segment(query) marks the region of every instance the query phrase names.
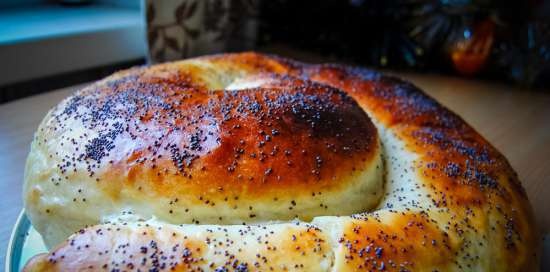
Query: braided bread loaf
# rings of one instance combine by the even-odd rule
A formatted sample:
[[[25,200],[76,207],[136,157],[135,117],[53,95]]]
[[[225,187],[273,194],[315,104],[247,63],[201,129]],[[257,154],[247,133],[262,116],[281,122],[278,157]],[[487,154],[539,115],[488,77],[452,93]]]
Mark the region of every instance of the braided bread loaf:
[[[50,253],[36,256],[26,266],[26,271],[159,271],[163,270],[186,271],[345,271],[368,270],[409,271],[537,271],[539,242],[532,211],[523,188],[505,158],[460,118],[408,83],[364,69],[335,65],[309,65],[280,58],[252,53],[211,56],[122,71],[77,92],[49,112],[36,133],[27,162],[24,191],[26,213],[51,249]]]

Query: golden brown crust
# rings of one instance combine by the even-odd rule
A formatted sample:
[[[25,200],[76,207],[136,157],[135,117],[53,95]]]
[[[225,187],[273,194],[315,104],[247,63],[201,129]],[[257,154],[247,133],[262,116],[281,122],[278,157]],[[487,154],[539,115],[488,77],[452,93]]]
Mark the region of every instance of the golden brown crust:
[[[338,88],[350,95],[375,123],[376,131],[367,118],[361,130],[368,136],[365,142],[359,142],[351,155],[330,157],[327,173],[346,173],[363,156],[368,161],[379,138],[383,145],[386,184],[385,195],[378,204],[378,211],[359,213],[351,216],[319,216],[311,222],[326,234],[325,238],[332,246],[333,259],[329,268],[336,271],[538,271],[540,243],[532,210],[516,174],[502,155],[459,117],[409,83],[361,68],[353,68],[339,65],[308,65],[272,56],[251,53],[221,55],[200,58],[196,61],[209,64],[201,66],[202,73],[189,73],[207,75],[205,68],[218,69],[216,73],[258,75],[266,96],[254,96],[253,89],[246,92],[250,99],[266,103],[288,92],[291,97],[298,94],[314,93],[322,98],[319,102],[304,103],[322,113],[323,104],[330,108],[332,104],[348,110],[338,110],[337,114],[346,114],[350,119],[362,115],[355,111],[355,102],[345,103],[348,99],[336,91]],[[316,183],[309,177],[310,173],[301,173],[300,180],[305,180],[303,189],[300,189],[300,184],[290,180],[280,187],[266,187],[289,191],[289,189],[306,190],[306,187]],[[213,165],[228,163],[225,159],[228,155],[214,155],[204,174],[204,181],[210,173],[216,177],[231,177],[224,173],[212,171]],[[294,127],[301,127],[299,120],[291,121],[288,127],[277,127],[277,130],[297,136],[307,130],[294,131]],[[227,134],[227,142],[242,138],[254,142],[250,131]],[[205,96],[233,101],[235,93],[209,93]],[[269,130],[259,125],[259,121],[253,126],[255,118],[245,120],[254,130]],[[304,143],[309,150],[323,151],[313,141]],[[363,135],[353,140],[358,131],[343,136],[355,144]],[[306,159],[298,169],[309,169],[313,165]],[[322,180],[328,177],[322,170],[315,177]],[[283,115],[277,107],[272,121]],[[297,144],[287,139],[278,143],[279,145]],[[195,76],[190,82],[209,82]],[[251,168],[250,176],[265,169]],[[254,188],[254,192],[265,193],[262,188]],[[175,83],[185,81],[180,78],[174,78]],[[277,228],[279,225],[268,225],[265,228]],[[319,138],[329,142],[335,138]],[[333,142],[334,145],[342,144],[343,142]],[[292,171],[280,174],[291,175]],[[219,85],[228,86],[228,82]]]
[[[81,115],[75,111],[66,110],[52,116],[57,120],[68,119],[80,119],[88,127],[101,132],[99,136],[89,141],[84,150],[75,151],[71,156],[81,159],[90,164],[89,174],[100,182],[105,179],[105,190],[112,190],[115,181],[131,185],[138,180],[144,180],[151,193],[163,196],[193,195],[207,200],[218,201],[228,196],[261,197],[268,193],[281,194],[289,188],[309,194],[311,186],[331,187],[341,186],[339,177],[348,175],[355,168],[362,168],[362,162],[372,160],[377,147],[377,139],[375,127],[355,102],[339,90],[307,81],[281,78],[281,83],[270,84],[261,88],[233,91],[206,91],[188,87],[184,80],[174,79],[178,84],[169,83],[172,79],[152,81],[132,73],[98,88],[93,88],[73,96],[64,109],[86,107],[89,115]],[[118,152],[125,141],[133,143],[140,140],[140,146],[128,152]],[[104,165],[106,160],[111,166],[108,170],[96,170]],[[62,122],[56,122],[51,125],[64,130]],[[62,170],[70,171],[78,166],[62,166]],[[116,110],[111,108],[123,104],[127,106]],[[116,178],[129,172],[123,181]],[[209,192],[208,187],[217,189]]]
[[[287,85],[270,84],[261,88],[235,91],[204,92],[186,89],[176,95],[170,95],[168,104],[176,100],[179,106],[176,111],[152,108],[154,115],[144,122],[147,131],[140,132],[130,126],[130,135],[145,140],[148,147],[133,151],[130,155],[114,152],[122,157],[111,156],[112,167],[98,175],[102,188],[116,199],[120,186],[144,192],[151,197],[162,196],[176,201],[183,198],[194,201],[196,205],[214,206],[222,202],[232,206],[245,205],[239,200],[262,201],[287,201],[288,217],[260,216],[259,220],[284,220],[296,216],[307,220],[312,216],[326,213],[304,214],[299,211],[302,199],[345,188],[355,180],[345,178],[354,172],[366,170],[368,163],[376,160],[379,152],[377,135],[374,126],[355,102],[338,90],[304,81],[292,79],[279,79]],[[238,219],[245,221],[269,212],[248,204],[253,211]],[[159,132],[159,138],[149,138],[148,133]],[[207,223],[212,221],[196,216],[196,221]],[[133,90],[128,86],[124,86],[122,90]],[[172,221],[176,223],[190,223],[185,221]]]
[[[41,124],[29,156],[25,187],[27,213],[38,231],[43,234],[49,247],[57,244],[79,228],[107,221],[122,214],[131,214],[142,219],[156,218],[175,224],[239,224],[275,220],[284,221],[296,218],[307,220],[319,215],[348,215],[374,208],[382,195],[383,188],[381,151],[376,128],[358,104],[342,91],[328,86],[293,77],[255,70],[233,62],[223,64],[205,59],[200,59],[123,71],[78,92],[51,111]]]
[[[42,271],[230,271],[289,271],[293,270],[326,271],[330,268],[333,257],[330,246],[323,232],[317,228],[303,224],[282,224],[268,229],[260,226],[194,226],[190,225],[182,227],[153,222],[145,223],[132,223],[100,225],[83,230],[52,251],[49,255],[40,255],[33,258],[25,268],[25,272]]]
[[[320,65],[298,70],[306,77],[342,89],[356,99],[369,115],[403,142],[408,151],[417,155],[413,169],[417,174],[417,184],[427,191],[427,198],[432,203],[419,203],[420,214],[427,214],[431,220],[438,221],[439,226],[445,234],[460,242],[460,247],[456,248],[454,253],[463,258],[463,264],[457,266],[461,269],[477,268],[487,270],[514,271],[538,270],[540,242],[532,210],[517,175],[502,155],[459,117],[440,105],[434,100],[412,85],[397,79],[384,76],[368,70],[331,65]],[[472,248],[479,247],[477,254]]]
[[[369,220],[355,220],[347,222],[342,226],[342,235],[339,241],[341,245],[336,255],[341,258],[336,260],[335,271],[367,270],[372,271],[380,270],[385,271],[415,271],[419,270],[428,271],[448,271],[453,269],[453,263],[455,258],[456,244],[451,238],[439,229],[437,225],[430,221],[427,215],[413,213],[387,213],[382,216],[378,216]]]

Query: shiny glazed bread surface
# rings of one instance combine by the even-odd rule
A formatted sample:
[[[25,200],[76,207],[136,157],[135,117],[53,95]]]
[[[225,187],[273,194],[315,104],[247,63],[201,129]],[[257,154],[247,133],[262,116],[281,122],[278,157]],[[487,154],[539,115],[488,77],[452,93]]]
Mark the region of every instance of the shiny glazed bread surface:
[[[335,65],[311,65],[254,53],[242,53],[211,56],[119,72],[78,92],[50,111],[38,129],[27,163],[24,193],[27,215],[50,247],[58,244],[49,254],[38,255],[25,267],[29,271],[107,270],[244,271],[296,270],[319,271],[388,270],[393,271],[516,271],[537,270],[539,242],[531,208],[521,185],[505,158],[461,119],[409,83],[364,69]]]

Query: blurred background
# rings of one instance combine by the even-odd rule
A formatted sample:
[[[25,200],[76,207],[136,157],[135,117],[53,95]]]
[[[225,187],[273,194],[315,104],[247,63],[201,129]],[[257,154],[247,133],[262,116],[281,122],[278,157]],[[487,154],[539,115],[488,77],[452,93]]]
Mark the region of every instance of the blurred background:
[[[126,67],[173,60],[205,54],[250,50],[281,54],[306,60],[342,62],[394,71],[411,71],[423,73],[438,73],[500,82],[547,93],[550,85],[550,1],[536,0],[517,1],[477,0],[327,0],[323,1],[305,0],[114,0],[0,0],[0,103],[74,84],[95,80]]]

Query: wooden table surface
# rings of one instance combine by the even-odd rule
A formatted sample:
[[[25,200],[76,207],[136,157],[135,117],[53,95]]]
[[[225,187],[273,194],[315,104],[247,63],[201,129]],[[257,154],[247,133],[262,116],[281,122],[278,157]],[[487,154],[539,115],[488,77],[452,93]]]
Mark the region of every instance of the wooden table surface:
[[[518,173],[534,207],[538,222],[544,233],[550,233],[550,215],[548,202],[550,197],[550,93],[532,92],[496,84],[434,75],[400,74],[400,76],[413,82],[451,109],[459,114],[499,149],[509,160]],[[21,193],[24,163],[34,131],[48,109],[82,85],[70,87],[5,104],[0,105],[0,223],[0,270],[4,265],[4,257],[11,229],[22,206]]]

